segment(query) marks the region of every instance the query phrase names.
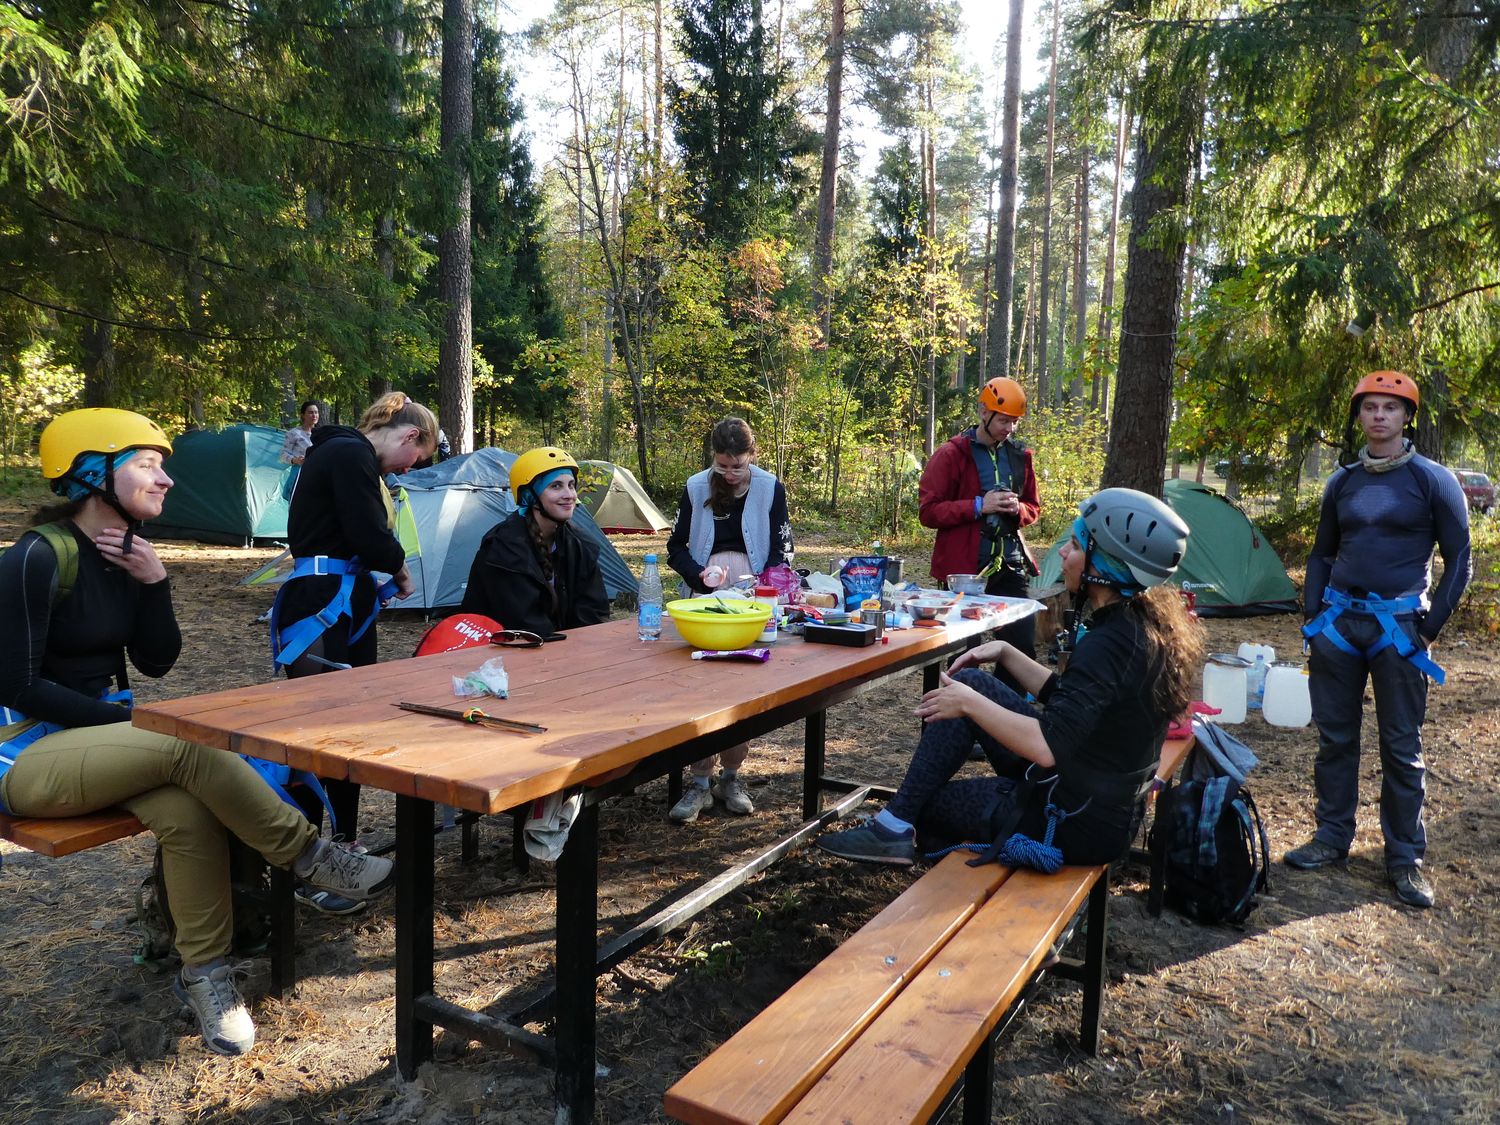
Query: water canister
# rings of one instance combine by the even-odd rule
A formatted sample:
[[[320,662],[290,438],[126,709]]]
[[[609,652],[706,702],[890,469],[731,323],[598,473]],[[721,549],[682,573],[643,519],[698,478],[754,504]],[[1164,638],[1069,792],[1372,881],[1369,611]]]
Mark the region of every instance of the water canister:
[[[1274,665],[1267,675],[1263,704],[1263,714],[1267,722],[1277,727],[1305,727],[1312,718],[1309,688],[1309,680],[1306,670],[1299,664],[1282,662]]]
[[[1274,646],[1242,641],[1238,646],[1236,653],[1240,658],[1253,665],[1258,654],[1262,657],[1268,668],[1276,663],[1276,652]]]
[[[1203,672],[1203,702],[1221,711],[1213,720],[1220,724],[1242,723],[1246,719],[1247,676],[1249,662],[1233,654],[1217,653],[1209,656]]]

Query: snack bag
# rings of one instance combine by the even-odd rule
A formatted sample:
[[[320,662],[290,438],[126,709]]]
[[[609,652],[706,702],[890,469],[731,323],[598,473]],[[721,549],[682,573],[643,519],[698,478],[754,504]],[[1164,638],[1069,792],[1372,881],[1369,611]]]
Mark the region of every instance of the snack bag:
[[[857,612],[861,603],[867,598],[879,599],[882,595],[888,559],[884,556],[860,556],[846,559],[839,572],[844,592],[844,606],[846,610]]]
[[[795,601],[801,586],[801,580],[793,568],[784,562],[773,567],[767,567],[758,578],[758,584],[773,587],[777,590],[778,602],[782,604],[789,604]]]

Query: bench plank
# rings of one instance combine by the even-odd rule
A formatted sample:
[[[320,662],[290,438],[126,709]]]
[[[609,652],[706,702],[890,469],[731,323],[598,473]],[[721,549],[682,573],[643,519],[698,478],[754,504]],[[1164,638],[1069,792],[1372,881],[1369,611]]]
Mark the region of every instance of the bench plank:
[[[92,814],[62,818],[23,818],[0,814],[0,838],[51,858],[63,857],[106,843],[133,836],[145,830],[136,816],[119,809],[107,809]]]
[[[784,1122],[924,1122],[929,1120],[985,1039],[1036,972],[1047,952],[1106,872],[1106,867],[1068,867],[1050,876],[1027,870],[1017,871],[844,1052],[786,1118]]]
[[[1012,872],[997,864],[969,868],[965,852],[945,857],[880,913],[668,1091],[663,1102],[667,1114],[690,1125],[740,1125],[779,1121],[891,1000],[975,914]],[[868,1120],[884,1120],[883,1113]]]

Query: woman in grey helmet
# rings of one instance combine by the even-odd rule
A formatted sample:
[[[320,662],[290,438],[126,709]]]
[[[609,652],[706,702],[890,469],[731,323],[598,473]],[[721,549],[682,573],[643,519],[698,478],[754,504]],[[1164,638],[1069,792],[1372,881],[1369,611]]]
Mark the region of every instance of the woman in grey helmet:
[[[843,858],[909,867],[917,858],[916,828],[926,843],[972,841],[1000,844],[1014,835],[1051,843],[1068,863],[1110,863],[1128,848],[1138,802],[1152,781],[1167,727],[1187,707],[1203,647],[1201,632],[1187,616],[1177,590],[1163,587],[1186,551],[1188,528],[1161,500],[1133,490],[1112,487],[1084,501],[1062,554],[1064,581],[1084,613],[1071,656],[1061,674],[1032,660],[1004,640],[981,645],[960,656],[916,708],[925,728],[902,784],[889,806],[863,825],[820,837],[819,847]],[[998,776],[954,780],[977,740]],[[997,663],[1041,703],[1037,707],[978,666]]]

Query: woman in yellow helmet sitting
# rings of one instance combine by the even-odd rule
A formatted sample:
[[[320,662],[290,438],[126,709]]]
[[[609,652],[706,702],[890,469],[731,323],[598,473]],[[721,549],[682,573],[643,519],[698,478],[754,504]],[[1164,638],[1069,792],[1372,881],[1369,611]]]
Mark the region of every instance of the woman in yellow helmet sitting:
[[[461,612],[481,614],[496,620],[509,629],[523,629],[545,637],[558,631],[596,624],[609,620],[610,606],[598,560],[598,548],[574,532],[570,522],[577,505],[577,463],[565,450],[546,445],[521,454],[512,465],[509,481],[518,509],[484,536],[472,565]]]

